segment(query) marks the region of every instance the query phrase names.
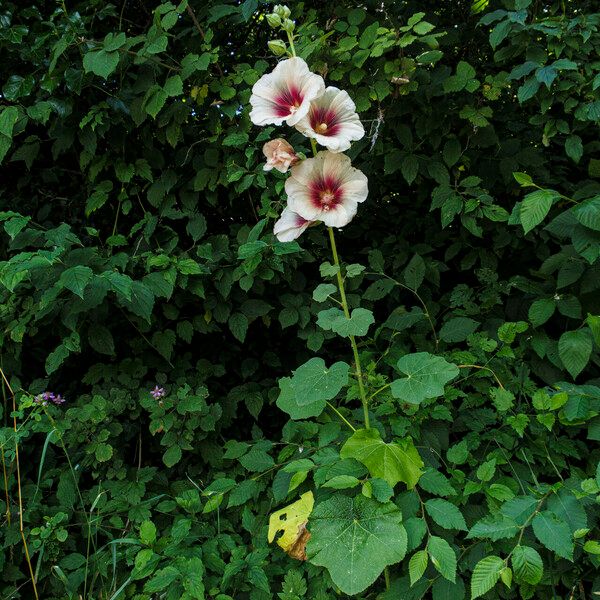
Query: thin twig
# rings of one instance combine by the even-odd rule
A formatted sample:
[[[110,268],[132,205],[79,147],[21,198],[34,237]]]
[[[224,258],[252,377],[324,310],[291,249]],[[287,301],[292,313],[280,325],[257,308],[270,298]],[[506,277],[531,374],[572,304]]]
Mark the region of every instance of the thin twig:
[[[327,401],[327,404],[340,418],[352,431],[356,431],[356,429],[341,413],[334,405]]]
[[[39,600],[35,576],[24,531],[23,516],[23,508],[21,482],[19,455],[17,428],[15,395],[6,377],[2,368],[0,368],[1,375],[12,397],[13,413],[13,427],[15,435],[15,459],[17,474],[18,497],[19,507],[19,526],[21,537],[23,542],[26,559],[29,569],[33,588],[36,600]]]
[[[192,8],[188,3],[186,9],[196,28],[199,32],[204,42],[205,37],[206,37],[204,32]],[[218,71],[220,76],[223,78],[224,74],[218,62],[215,65]]]
[[[458,365],[458,368],[472,368],[476,369],[485,370],[491,372],[493,376],[498,384],[500,388],[504,390],[505,388],[495,373],[491,368],[485,366],[470,364],[466,364],[462,365]]]
[[[409,291],[416,297],[422,306],[424,311],[424,314],[428,320],[431,328],[434,339],[436,351],[437,351],[439,344],[439,340],[437,336],[434,324],[426,304],[417,291],[404,284],[403,284],[392,277],[382,272],[365,272],[365,275],[377,275],[382,276],[390,280],[400,287]]]

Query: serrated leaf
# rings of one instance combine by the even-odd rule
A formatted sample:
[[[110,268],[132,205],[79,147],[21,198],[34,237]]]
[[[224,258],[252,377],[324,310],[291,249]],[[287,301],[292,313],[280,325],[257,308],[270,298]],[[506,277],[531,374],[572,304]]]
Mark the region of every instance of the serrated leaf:
[[[237,339],[241,342],[244,342],[248,328],[249,324],[248,318],[243,314],[239,312],[231,314],[228,320],[228,325],[230,330],[235,337]]]
[[[421,550],[416,552],[411,558],[409,562],[409,574],[410,578],[411,586],[415,584],[423,575],[427,567],[428,561],[428,554],[426,550]]]
[[[92,269],[86,266],[81,265],[77,265],[69,268],[62,272],[58,282],[60,286],[68,289],[83,299],[83,293],[90,281],[93,275]]]
[[[525,233],[530,231],[542,222],[549,212],[553,202],[559,198],[558,193],[552,190],[541,189],[530,193],[525,196],[520,206],[520,220]]]
[[[399,562],[405,557],[407,546],[407,534],[401,522],[402,518],[400,511],[393,503],[382,504],[375,500],[361,496],[351,498],[340,494],[318,504],[311,515],[309,526],[312,535],[307,546],[308,561],[313,564],[327,568],[333,581],[345,594],[354,595],[363,591],[377,579],[386,566]]]
[[[162,458],[165,465],[170,468],[172,467],[180,461],[182,457],[182,450],[178,445],[174,445],[167,449],[164,453]]]
[[[360,480],[354,476],[348,475],[337,475],[325,482],[321,487],[327,488],[338,489],[348,489],[356,486],[360,484]]]
[[[456,491],[449,482],[447,478],[440,472],[430,468],[426,470],[419,480],[419,487],[432,494],[440,496],[448,496],[455,495]],[[451,460],[449,456],[447,460]]]
[[[520,103],[522,103],[533,97],[537,92],[540,86],[540,82],[536,78],[532,76],[527,79],[519,88],[517,92],[517,97]]]
[[[432,600],[464,600],[466,596],[465,586],[463,580],[458,575],[455,582],[451,582],[446,579],[438,577],[434,582],[432,588]]]
[[[129,301],[126,297],[121,298],[122,304],[133,313],[148,321],[150,321],[155,299],[154,295],[148,286],[139,281],[131,281],[131,292]],[[119,281],[116,285],[124,284],[125,280],[120,278]],[[118,280],[114,277],[111,282],[116,281]]]
[[[438,572],[447,580],[454,582],[456,577],[457,562],[456,553],[445,539],[435,536],[431,536],[427,545],[431,561]]]
[[[533,532],[538,540],[547,548],[555,552],[558,556],[573,561],[574,544],[571,531],[568,524],[564,521],[560,519],[553,513],[549,511],[545,511],[538,514],[533,518],[532,523]]]
[[[409,437],[396,443],[386,443],[381,439],[378,429],[362,429],[355,432],[346,442],[339,453],[342,458],[354,458],[366,466],[373,477],[378,477],[385,480],[393,487],[400,481],[405,482],[408,488],[413,488],[422,473],[423,462]]]
[[[159,592],[165,589],[175,581],[180,575],[179,570],[173,566],[168,566],[155,572],[155,574],[148,580],[144,586],[144,591],[151,594],[154,593]]]
[[[575,163],[579,163],[583,155],[583,147],[581,138],[577,135],[570,135],[565,142],[565,150],[567,154]]]
[[[596,316],[588,313],[586,320],[586,322],[592,334],[595,344],[600,348],[600,316]]]
[[[581,203],[573,209],[573,213],[578,221],[584,226],[596,231],[600,231],[600,196],[596,196]]]
[[[468,336],[476,331],[480,324],[476,321],[467,317],[454,317],[445,322],[441,329],[440,328],[439,336],[442,340],[450,343],[454,343],[466,340]]]
[[[511,538],[518,534],[519,528],[516,522],[511,518],[505,515],[499,514],[493,514],[485,517],[476,522],[470,530],[467,537],[468,539],[477,538],[489,539],[495,541],[500,539]]]
[[[157,529],[155,524],[148,520],[143,522],[140,526],[140,539],[142,543],[146,545],[150,545],[154,543],[156,539]]]
[[[533,181],[532,179],[528,174],[520,172],[513,172],[513,176],[516,181],[522,186],[524,187],[528,187],[533,185]]]
[[[93,349],[100,353],[108,355],[114,355],[115,352],[114,341],[111,331],[103,325],[97,324],[90,325],[88,332],[88,340]]]
[[[554,313],[556,306],[555,300],[548,298],[544,298],[535,301],[530,307],[528,313],[528,317],[533,326],[536,327],[545,323]]]
[[[177,96],[183,94],[183,83],[180,75],[176,74],[176,75],[169,77],[165,83],[163,89],[167,96]]]
[[[108,51],[102,48],[102,50],[87,52],[83,58],[83,66],[86,73],[91,72],[106,79],[117,67],[119,60],[119,51]]]
[[[380,300],[389,294],[391,290],[396,286],[395,282],[389,279],[379,279],[371,284],[367,289],[363,295],[363,298],[366,300],[375,301]]]
[[[426,399],[433,398],[443,395],[444,391],[444,386],[458,375],[459,371],[457,366],[448,362],[441,357],[424,352],[404,355],[397,363],[397,369],[407,377],[395,380],[391,383],[391,391],[393,396],[411,404],[419,404]]]
[[[424,260],[419,254],[415,254],[410,261],[404,270],[403,277],[406,284],[411,290],[417,290],[422,283],[424,278],[426,269]]]
[[[414,181],[417,175],[419,167],[419,162],[416,156],[412,155],[405,156],[400,165],[400,169],[403,176],[406,181],[409,185]]]
[[[459,509],[453,504],[440,498],[427,500],[425,503],[425,508],[430,517],[440,526],[446,529],[455,529],[463,531],[467,531],[468,529],[463,516]]]
[[[558,344],[558,348],[559,356],[565,367],[574,380],[583,370],[589,361],[593,348],[592,340],[588,331],[584,330],[576,330],[563,333],[560,338]]]
[[[478,562],[473,571],[471,582],[471,600],[482,596],[492,589],[499,580],[501,572],[505,565],[503,560],[497,556],[488,556]]]
[[[537,551],[531,547],[518,545],[513,550],[511,558],[515,579],[517,583],[526,583],[531,585],[535,585],[539,583],[543,575],[543,562],[541,557]]]
[[[507,36],[511,29],[512,25],[511,20],[503,20],[495,26],[489,36],[489,41],[492,48],[495,49]]]

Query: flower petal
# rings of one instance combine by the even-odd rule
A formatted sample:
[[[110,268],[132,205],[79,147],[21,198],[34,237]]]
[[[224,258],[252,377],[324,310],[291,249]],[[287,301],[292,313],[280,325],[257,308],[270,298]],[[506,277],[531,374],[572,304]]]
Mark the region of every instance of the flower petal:
[[[326,212],[322,213],[321,219],[326,226],[331,227],[342,227],[348,224],[356,214],[357,210],[357,204],[353,203],[347,202],[343,204],[340,204]]]
[[[289,208],[308,220],[314,221],[319,220],[330,226],[341,227],[347,224],[356,214],[358,204],[366,199],[368,194],[368,180],[362,172],[352,167],[350,158],[343,154],[320,151],[315,158],[306,159],[292,168],[291,173],[285,184]]]
[[[364,129],[356,112],[354,103],[346,91],[330,86],[316,99],[312,101],[307,115],[297,122],[296,128],[309,138],[313,138],[321,145],[325,146],[332,152],[341,152],[348,149],[353,141],[361,139],[365,133]]]
[[[305,61],[297,56],[278,63],[273,72],[263,75],[253,86],[250,101],[252,108],[250,115],[252,122],[258,125],[274,124],[279,125],[286,119],[292,126],[305,116],[310,108],[310,102],[323,93],[325,89],[324,81],[319,75],[311,73]]]
[[[285,190],[288,197],[288,205],[290,209],[305,219],[310,220],[319,220],[322,210],[313,203],[309,187],[296,180],[293,175],[285,181]],[[293,171],[296,167],[291,170]]]
[[[298,238],[312,222],[304,219],[299,215],[287,207],[283,211],[279,220],[275,223],[273,231],[277,238],[281,242],[289,242]]]

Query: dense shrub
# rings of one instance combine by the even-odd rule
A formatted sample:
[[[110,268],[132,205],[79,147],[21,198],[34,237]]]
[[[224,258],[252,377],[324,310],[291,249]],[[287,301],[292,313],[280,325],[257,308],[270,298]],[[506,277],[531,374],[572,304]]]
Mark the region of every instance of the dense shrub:
[[[263,172],[262,145],[280,135],[309,157],[309,141],[292,128],[255,127],[248,118],[251,87],[279,61],[266,44],[280,34],[266,23],[273,6],[260,1],[66,1],[0,3],[0,170],[2,374],[0,592],[3,598],[329,600],[343,595],[364,599],[590,598],[599,593],[600,415],[600,14],[592,0],[353,1],[291,3],[296,50],[328,83],[349,91],[368,134],[346,153],[369,178],[369,197],[351,224],[336,233],[342,268],[333,260],[325,227],[311,227],[297,242],[278,242],[271,229],[285,202],[284,175]],[[338,272],[343,276],[351,320],[339,311]],[[347,341],[356,335],[362,377]],[[359,383],[366,387],[369,428],[361,405]]]

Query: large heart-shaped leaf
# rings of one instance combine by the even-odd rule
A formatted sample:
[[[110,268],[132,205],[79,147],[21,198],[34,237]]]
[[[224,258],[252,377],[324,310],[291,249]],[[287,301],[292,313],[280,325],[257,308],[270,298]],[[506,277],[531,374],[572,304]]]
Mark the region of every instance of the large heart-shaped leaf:
[[[358,336],[363,336],[367,334],[369,328],[374,322],[374,317],[372,311],[362,308],[355,308],[348,319],[341,310],[337,308],[331,308],[319,312],[317,323],[321,328],[332,331],[343,337]]]
[[[283,378],[279,382],[281,392],[277,401],[277,406],[290,415],[292,419],[302,419],[317,416],[324,410],[327,400],[333,399],[348,382],[349,365],[344,362],[338,362],[327,368],[322,358],[313,358],[295,370],[292,378]]]
[[[307,546],[307,556],[310,563],[327,568],[333,581],[345,594],[352,595],[360,593],[375,581],[386,566],[399,562],[405,557],[407,546],[407,536],[405,528],[401,523],[402,518],[400,510],[392,503],[383,504],[363,496],[352,498],[339,494],[316,506],[310,518],[309,525],[311,536]]]
[[[393,396],[411,404],[418,404],[426,399],[433,398],[443,395],[444,391],[444,385],[457,376],[459,372],[458,367],[442,358],[425,352],[404,355],[397,363],[397,369],[407,376],[393,381],[391,385],[391,391]]]
[[[339,453],[342,458],[353,458],[364,464],[368,468],[371,475],[385,480],[393,487],[401,480],[410,488],[414,487],[422,473],[423,462],[411,439],[407,438],[396,443],[386,443],[381,439],[378,429],[363,429],[355,432],[346,442]]]

